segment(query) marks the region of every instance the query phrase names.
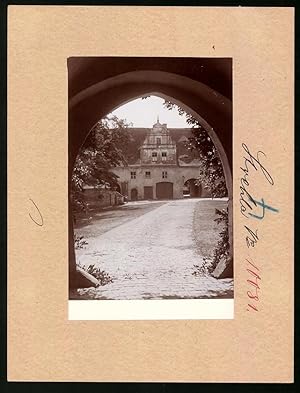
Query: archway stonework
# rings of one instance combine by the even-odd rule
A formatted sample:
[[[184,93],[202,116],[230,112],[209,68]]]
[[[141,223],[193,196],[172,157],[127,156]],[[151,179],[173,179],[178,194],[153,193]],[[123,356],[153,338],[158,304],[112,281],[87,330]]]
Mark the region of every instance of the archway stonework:
[[[232,254],[233,233],[232,228],[232,101],[216,90],[201,82],[184,76],[179,67],[178,74],[154,70],[146,70],[132,71],[119,74],[116,70],[115,75],[92,84],[83,84],[81,89],[69,97],[69,181],[71,176],[76,157],[90,130],[97,121],[118,107],[138,97],[152,94],[160,96],[177,104],[190,113],[200,122],[209,134],[219,153],[222,163],[228,191],[229,201],[229,234]],[[69,213],[70,261],[69,278],[70,286],[76,286],[76,268],[74,248],[72,248],[73,230],[73,221]],[[74,61],[74,57],[68,61],[69,73],[69,80],[73,83],[77,76],[70,73],[70,61]]]

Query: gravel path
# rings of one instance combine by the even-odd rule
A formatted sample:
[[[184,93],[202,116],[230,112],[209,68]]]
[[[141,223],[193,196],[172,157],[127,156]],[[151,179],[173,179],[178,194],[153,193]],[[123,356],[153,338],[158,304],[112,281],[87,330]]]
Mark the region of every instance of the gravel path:
[[[209,276],[197,277],[193,275],[194,265],[199,265],[202,259],[195,241],[193,230],[193,221],[196,205],[205,201],[197,199],[188,199],[170,201],[150,211],[143,215],[122,224],[102,234],[89,243],[89,247],[77,253],[77,259],[81,265],[95,264],[112,276],[115,282],[98,288],[88,289],[77,291],[80,298],[116,299],[154,299],[177,298],[209,298],[232,297],[233,279],[217,280]],[[215,201],[210,201],[212,208]]]
[[[79,218],[77,220],[75,227],[75,234],[82,236],[90,242],[93,239],[108,231],[142,215],[164,204],[166,202],[158,201],[137,201],[135,202],[130,202],[123,205],[107,208],[100,211],[93,211],[83,215]]]

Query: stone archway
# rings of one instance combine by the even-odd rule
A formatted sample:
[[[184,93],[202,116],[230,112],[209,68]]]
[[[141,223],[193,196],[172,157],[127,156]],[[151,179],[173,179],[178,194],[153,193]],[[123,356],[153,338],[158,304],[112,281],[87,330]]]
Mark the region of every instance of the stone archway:
[[[188,194],[187,194],[190,198],[194,198],[201,197],[202,193],[202,188],[200,184],[196,184],[196,180],[197,179],[193,178],[185,181],[184,186],[188,190]]]
[[[188,78],[182,75],[163,71],[151,70],[133,71],[114,75],[91,85],[85,86],[78,92],[70,97],[69,106],[69,180],[71,176],[74,163],[79,150],[93,125],[101,118],[118,107],[136,98],[146,95],[156,95],[173,102],[181,107],[197,119],[207,131],[219,153],[222,163],[227,186],[229,199],[229,234],[232,254],[232,241],[233,237],[232,226],[232,101],[202,82]],[[73,243],[73,225],[71,212],[69,207],[69,230],[70,286],[76,286],[76,267]]]

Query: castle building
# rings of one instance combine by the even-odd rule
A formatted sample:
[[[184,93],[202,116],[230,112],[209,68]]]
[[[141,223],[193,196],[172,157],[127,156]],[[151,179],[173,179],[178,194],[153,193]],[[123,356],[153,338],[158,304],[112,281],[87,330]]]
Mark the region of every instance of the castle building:
[[[187,197],[206,197],[210,196],[209,190],[204,189],[201,185],[196,185],[195,181],[198,177],[201,166],[201,162],[197,154],[193,154],[187,147],[186,143],[191,135],[191,129],[168,129],[166,124],[161,124],[158,117],[156,122],[151,129],[131,129],[131,133],[133,140],[128,165],[115,168],[111,171],[118,176],[119,192],[129,200],[170,199],[177,199]],[[142,136],[144,136],[142,143],[138,143]]]

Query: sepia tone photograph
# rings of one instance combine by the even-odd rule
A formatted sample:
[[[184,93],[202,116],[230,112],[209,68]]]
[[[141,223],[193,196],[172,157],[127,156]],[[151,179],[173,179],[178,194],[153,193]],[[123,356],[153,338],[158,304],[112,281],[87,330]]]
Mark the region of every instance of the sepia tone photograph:
[[[86,57],[70,57],[67,62],[68,72],[69,114],[69,296],[69,300],[157,300],[180,299],[232,299],[234,295],[232,193],[232,58]]]

